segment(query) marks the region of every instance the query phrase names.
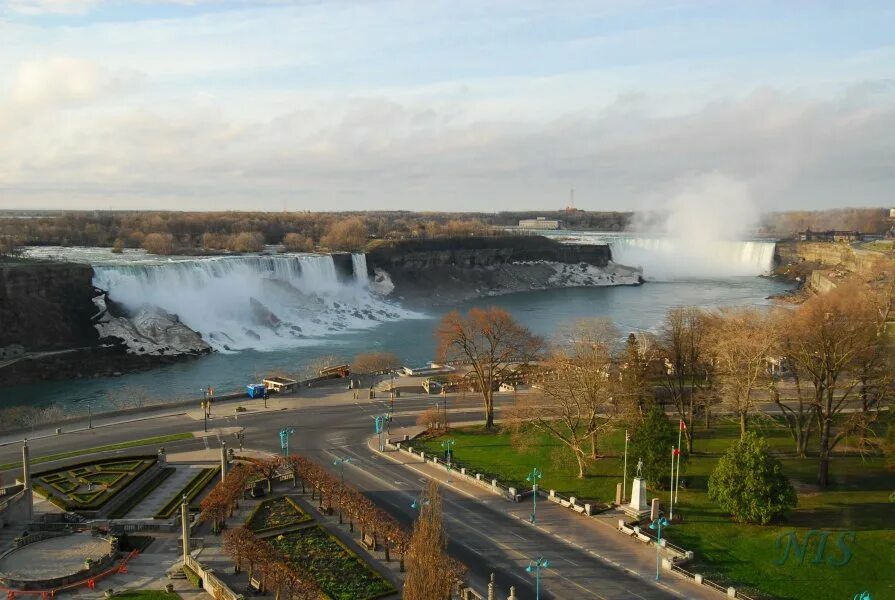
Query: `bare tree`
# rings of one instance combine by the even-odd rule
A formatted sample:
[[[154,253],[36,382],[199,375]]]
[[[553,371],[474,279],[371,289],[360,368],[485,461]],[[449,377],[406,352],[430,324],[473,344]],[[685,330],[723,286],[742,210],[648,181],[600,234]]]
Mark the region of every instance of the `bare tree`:
[[[722,309],[713,320],[707,338],[707,345],[710,350],[721,389],[722,402],[727,409],[739,418],[741,437],[746,435],[749,416],[755,412],[758,394],[767,388],[767,383],[770,378],[768,358],[774,355],[779,342],[773,319],[764,310],[748,308]]]
[[[355,356],[351,363],[351,373],[364,374],[380,372],[400,367],[402,363],[399,357],[393,353],[389,352],[367,352]]]
[[[789,346],[789,359],[794,367],[811,386],[813,410],[818,430],[818,484],[827,486],[829,479],[829,464],[833,450],[846,436],[863,431],[878,418],[878,409],[889,396],[889,389],[892,383],[891,353],[885,330],[892,296],[871,289],[861,281],[851,281],[825,294],[812,297],[798,308],[789,323],[793,333]],[[846,413],[844,409],[854,400],[860,401],[860,410]]]
[[[710,408],[711,396],[708,391],[712,383],[712,372],[704,351],[708,320],[706,315],[702,310],[692,307],[678,307],[672,309],[667,313],[659,335],[659,347],[658,352],[665,360],[662,379],[663,388],[670,398],[679,418],[685,422],[687,426],[685,433],[689,453],[692,453],[694,429],[693,425],[697,400],[702,399],[705,404],[707,420]]]
[[[583,479],[588,458],[597,458],[597,434],[611,426],[611,421],[607,416],[612,398],[612,376],[613,364],[611,347],[617,337],[617,332],[606,322],[580,323],[574,330],[574,336],[565,343],[552,349],[546,361],[546,367],[553,374],[542,383],[540,393],[524,396],[513,411],[511,422],[517,432],[529,428],[546,433],[566,447],[574,456],[578,466],[578,477]]]
[[[542,340],[517,322],[503,309],[493,306],[486,309],[472,308],[465,317],[455,310],[444,316],[436,332],[437,354],[440,361],[456,361],[469,365],[482,393],[486,428],[494,427],[494,391],[502,380],[508,376],[512,365],[524,364],[535,360],[542,346]]]
[[[442,501],[437,481],[430,480],[420,503],[420,514],[414,526],[406,554],[407,575],[404,583],[403,600],[438,600],[450,598],[451,591],[455,582],[455,573],[446,552],[447,541],[442,522]]]

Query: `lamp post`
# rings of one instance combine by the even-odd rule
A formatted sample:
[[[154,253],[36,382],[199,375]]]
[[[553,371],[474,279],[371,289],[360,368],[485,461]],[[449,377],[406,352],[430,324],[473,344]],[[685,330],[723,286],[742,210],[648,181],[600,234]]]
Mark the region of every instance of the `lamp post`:
[[[448,417],[447,394],[446,389],[443,385],[441,389],[441,393],[444,415],[444,428],[446,432],[449,426],[448,425]]]
[[[88,419],[88,429],[93,429],[92,420],[92,404],[89,400],[87,403]]]
[[[353,462],[354,459],[351,457],[344,457],[340,458],[336,458],[333,462],[333,465],[339,467],[340,473],[340,484],[344,489],[344,464]]]
[[[387,423],[388,415],[378,415],[374,417],[374,431],[378,436],[378,447],[380,452],[383,452],[384,450],[383,436],[382,436],[385,424]]]
[[[284,456],[288,456],[289,452],[289,436],[294,434],[294,428],[286,427],[281,429],[279,433],[281,449],[284,451]]]
[[[239,449],[243,451],[244,444],[245,432],[245,428],[242,428],[234,434],[239,444]]]
[[[526,572],[530,573],[534,572],[536,577],[536,595],[535,600],[539,600],[540,576],[540,569],[549,567],[549,562],[540,556],[537,560],[530,561],[528,566],[526,568]]]
[[[442,441],[441,446],[445,449],[447,469],[448,473],[448,477],[447,482],[451,482],[450,476],[452,465],[452,461],[453,447],[456,441],[452,439]]]
[[[532,524],[536,523],[536,502],[538,487],[538,481],[542,478],[543,474],[541,470],[536,467],[535,466],[525,479],[532,484],[533,495],[532,493],[533,503],[533,509],[530,518]]]
[[[670,524],[664,517],[663,513],[660,511],[658,518],[653,521],[649,526],[650,529],[657,531],[656,554],[656,581],[658,581],[660,577],[660,551],[662,539],[662,529]]]
[[[415,509],[421,509],[422,506],[429,504],[429,500],[425,498],[421,495],[414,498],[413,502],[411,504],[411,508]]]
[[[203,422],[204,431],[208,432],[207,425],[209,413],[209,401],[206,399],[201,402],[201,407],[203,411],[203,415],[204,423]]]

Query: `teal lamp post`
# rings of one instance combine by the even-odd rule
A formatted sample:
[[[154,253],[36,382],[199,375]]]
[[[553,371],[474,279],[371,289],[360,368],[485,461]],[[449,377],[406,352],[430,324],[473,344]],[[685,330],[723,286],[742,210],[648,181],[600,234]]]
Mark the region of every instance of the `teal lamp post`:
[[[451,482],[450,476],[452,465],[453,446],[456,440],[450,439],[442,441],[441,446],[445,449],[447,472],[448,470],[448,482]]]
[[[388,415],[378,415],[374,417],[374,431],[378,436],[379,439],[378,446],[380,452],[384,452],[383,433],[388,419]]]
[[[853,600],[872,600],[870,593],[865,591],[857,594],[853,597]]]
[[[540,569],[549,567],[549,562],[540,556],[537,560],[530,561],[528,566],[526,568],[526,572],[531,573],[535,573],[536,579],[536,595],[535,600],[539,600],[540,596],[539,594],[540,586]]]
[[[411,504],[411,508],[415,509],[421,509],[421,507],[429,504],[429,499],[424,499],[421,495],[414,498],[413,502]]]
[[[533,509],[529,519],[532,524],[536,523],[536,503],[538,488],[538,481],[542,478],[543,474],[541,470],[536,467],[535,466],[525,479],[532,484]]]
[[[656,581],[658,581],[660,577],[660,550],[662,538],[662,529],[670,524],[664,517],[663,513],[660,512],[658,518],[649,525],[649,528],[657,532],[656,553]]]
[[[351,457],[343,457],[341,458],[337,458],[333,461],[333,465],[339,467],[340,475],[340,484],[344,489],[344,465],[347,463],[351,463],[354,459]]]
[[[284,456],[288,456],[289,452],[289,436],[294,434],[294,428],[286,427],[281,429],[279,433],[281,448],[283,450]]]

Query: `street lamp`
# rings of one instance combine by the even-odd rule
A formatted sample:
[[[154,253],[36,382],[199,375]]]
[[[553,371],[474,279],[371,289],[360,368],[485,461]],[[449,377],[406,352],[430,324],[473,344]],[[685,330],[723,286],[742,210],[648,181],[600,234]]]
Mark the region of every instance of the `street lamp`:
[[[333,461],[333,465],[339,467],[340,473],[340,478],[341,486],[344,487],[344,464],[353,462],[354,459],[351,457],[343,457],[341,458],[337,458]]]
[[[870,593],[865,591],[857,594],[853,597],[853,600],[872,600]]]
[[[289,436],[295,433],[295,429],[290,427],[286,427],[281,429],[279,433],[281,448],[284,452],[284,456],[288,456],[289,452]]]
[[[534,572],[536,576],[536,596],[535,600],[539,600],[540,569],[549,567],[549,562],[540,556],[537,560],[528,562],[530,563],[526,568],[526,572],[530,573]]]
[[[530,516],[530,520],[532,524],[536,523],[536,502],[538,487],[538,481],[542,478],[543,474],[541,470],[536,467],[535,466],[525,479],[531,483],[532,483],[533,499],[533,510]]]
[[[420,496],[414,498],[413,502],[411,504],[411,508],[416,509],[421,509],[421,507],[429,504],[430,502],[427,498],[423,498],[421,494]]]
[[[374,417],[374,432],[378,435],[379,441],[379,451],[382,452],[384,451],[383,434],[384,427],[386,424],[388,419],[388,415],[378,415]]]
[[[89,429],[93,429],[92,420],[92,404],[89,400],[87,403],[88,419],[88,427]]]
[[[656,581],[658,581],[660,577],[660,550],[662,539],[662,529],[669,525],[669,521],[665,519],[663,513],[660,511],[658,518],[653,521],[649,526],[650,529],[657,531],[656,554]]]
[[[234,437],[235,436],[239,444],[239,450],[243,450],[244,445],[245,431],[244,427],[238,431],[234,433]]]
[[[204,427],[204,431],[206,432],[208,431],[207,426],[210,410],[210,400],[205,399],[201,403],[201,408],[203,409]]]
[[[627,468],[627,460],[628,444],[630,439],[630,435],[626,428],[625,433],[624,462],[623,484],[622,493],[622,502],[624,503],[626,496],[626,490]]]
[[[448,477],[447,481],[450,482],[451,481],[450,476],[452,465],[452,461],[453,447],[456,440],[450,439],[442,441],[441,445],[445,450],[446,459],[447,465]]]

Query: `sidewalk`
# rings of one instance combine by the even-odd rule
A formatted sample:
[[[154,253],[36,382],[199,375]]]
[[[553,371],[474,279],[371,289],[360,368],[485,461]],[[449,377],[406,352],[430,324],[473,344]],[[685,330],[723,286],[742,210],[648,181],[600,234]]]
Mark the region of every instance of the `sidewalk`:
[[[447,487],[486,506],[490,509],[533,527],[620,569],[652,582],[656,575],[656,551],[654,547],[636,542],[618,532],[616,528],[618,517],[614,515],[605,517],[587,518],[551,502],[538,502],[536,526],[530,523],[531,500],[518,503],[508,501],[477,485],[455,478],[448,482],[448,474],[444,469],[402,452],[394,451],[378,452],[376,438],[367,441],[370,450],[421,475],[438,481]],[[717,600],[724,595],[701,586],[663,570],[660,581],[654,584],[687,599]]]

